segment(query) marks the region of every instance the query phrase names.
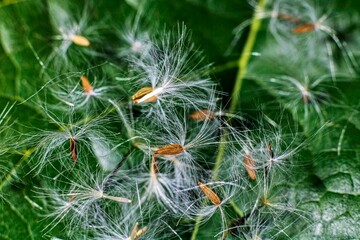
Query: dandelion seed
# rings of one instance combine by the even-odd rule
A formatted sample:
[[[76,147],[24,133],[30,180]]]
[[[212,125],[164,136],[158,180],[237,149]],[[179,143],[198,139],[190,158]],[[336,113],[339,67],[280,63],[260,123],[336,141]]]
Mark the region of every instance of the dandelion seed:
[[[230,181],[231,182],[225,181],[209,182],[208,181],[206,185],[199,181],[198,182],[198,187],[193,187],[188,190],[198,189],[197,193],[199,198],[194,201],[193,199],[185,201],[184,202],[187,206],[185,213],[190,216],[195,215],[198,219],[200,216],[202,222],[209,220],[215,213],[220,213],[220,219],[216,218],[218,223],[221,223],[221,230],[215,237],[218,239],[224,239],[227,234],[227,221],[226,214],[224,211],[223,206],[238,193],[240,187],[237,183]],[[209,187],[207,187],[211,185],[217,191],[221,193],[221,198]],[[210,200],[212,204],[204,204],[204,193],[206,198]],[[222,233],[222,237],[216,237]]]
[[[74,108],[77,110],[83,110],[89,112],[96,111],[100,106],[103,110],[109,103],[109,99],[116,100],[119,98],[119,91],[121,91],[121,87],[113,85],[109,85],[108,78],[105,73],[93,72],[91,68],[84,70],[90,75],[92,75],[91,82],[87,75],[79,75],[79,73],[66,73],[58,77],[54,78],[54,83],[49,86],[46,90],[49,90],[53,97],[55,97],[57,101],[52,105],[57,108],[63,108],[65,112],[69,106]],[[93,69],[97,68],[101,65],[93,67]],[[75,77],[76,81],[73,81]]]
[[[135,225],[135,226],[132,231],[131,233],[131,237],[130,237],[125,240],[135,240],[142,236],[147,230],[147,227],[146,226],[140,229],[139,231],[138,226],[139,225],[137,221]]]
[[[69,138],[70,142],[70,147],[71,157],[75,164],[77,162],[78,156],[78,149],[76,140],[72,137]]]
[[[201,189],[203,192],[214,205],[219,206],[221,202],[221,201],[217,194],[212,190],[201,182],[199,180],[198,184]]]
[[[266,206],[269,206],[270,204],[266,196],[264,196],[261,200],[262,204]]]
[[[145,56],[140,58],[136,56],[130,59],[132,67],[139,76],[132,85],[147,86],[141,89],[132,97],[135,104],[151,102],[157,101],[149,107],[151,109],[142,108],[150,113],[149,114],[153,113],[161,117],[165,118],[166,109],[181,105],[182,107],[186,106],[190,109],[202,109],[209,105],[209,97],[214,91],[215,84],[211,82],[207,74],[207,70],[208,66],[201,67],[203,60],[198,51],[195,51],[193,44],[188,42],[188,33],[185,26],[179,26],[175,33],[161,35],[160,44],[155,44]]]
[[[194,112],[189,116],[192,120],[201,121],[211,120],[215,118],[216,114],[216,113],[209,110],[199,110]]]
[[[126,208],[124,209],[114,209],[109,215],[105,216],[99,220],[93,228],[93,232],[94,238],[90,239],[103,240],[129,240],[152,239],[173,239],[169,235],[166,228],[162,227],[165,220],[162,216],[167,216],[166,213],[154,216],[156,217],[154,219],[152,215],[144,214],[139,208],[133,209]],[[151,202],[150,204],[154,206]]]
[[[204,167],[204,165],[200,164],[200,161],[205,161],[212,153],[203,151],[204,149],[218,144],[219,121],[206,121],[198,123],[189,122],[185,112],[181,115],[173,110],[168,113],[167,119],[158,119],[154,122],[155,132],[139,131],[137,135],[144,137],[151,144],[150,148],[152,152],[157,158],[161,159],[161,166],[164,166],[166,170],[174,175],[175,186],[177,184],[179,188],[193,186],[194,182],[196,183],[198,179],[198,174]],[[149,154],[149,146],[145,146],[143,150],[145,154]]]
[[[98,117],[81,119],[77,119],[77,123],[73,123],[74,116],[71,108],[70,111],[69,116],[61,115],[59,116],[63,118],[68,117],[69,119],[65,122],[53,113],[45,109],[43,109],[49,120],[58,126],[60,130],[38,130],[34,133],[29,134],[29,138],[22,143],[31,146],[36,145],[36,149],[31,158],[35,162],[35,166],[38,174],[45,165],[49,164],[55,167],[54,162],[60,163],[64,167],[73,169],[74,165],[69,163],[77,163],[80,158],[83,164],[94,151],[93,142],[106,143],[111,150],[111,144],[113,133],[106,128],[108,120],[102,117],[104,116]],[[95,156],[99,158],[103,156]],[[68,161],[71,157],[72,161]]]
[[[147,227],[143,227],[143,228],[138,231],[137,231],[136,236],[137,237],[133,239],[135,240],[140,237],[147,231]]]
[[[154,151],[154,154],[159,155],[176,155],[181,153],[185,151],[185,147],[179,144],[169,144]]]
[[[316,23],[307,23],[309,24],[300,25],[292,29],[292,31],[294,34],[298,34],[307,33],[313,31],[316,27]]]
[[[84,92],[88,95],[94,95],[94,90],[87,77],[83,75],[81,77],[81,81],[83,88]]]
[[[103,191],[98,190],[94,190],[89,194],[91,195],[96,199],[100,199],[102,198],[107,199],[118,202],[125,203],[130,203],[133,202],[129,199],[121,197],[111,196],[104,193],[103,192]]]
[[[223,119],[227,118],[228,119],[237,119],[242,120],[244,119],[240,116],[236,114],[232,114],[225,111],[220,107],[218,107],[216,103],[217,101],[216,92],[213,92],[211,96],[210,95],[209,103],[207,108],[197,110],[192,112],[188,117],[193,120],[198,121],[211,121],[219,119],[222,120],[227,125],[225,121]]]
[[[309,118],[309,114],[313,112],[317,114],[323,122],[323,114],[322,105],[329,104],[330,96],[327,89],[333,87],[327,83],[330,79],[330,75],[325,75],[320,77],[316,79],[311,78],[305,75],[297,78],[291,76],[287,76],[279,76],[275,78],[270,78],[270,83],[274,85],[274,91],[280,99],[284,101],[287,108],[288,108],[296,114],[303,112],[305,120]]]
[[[134,104],[147,103],[152,102],[157,100],[157,97],[153,88],[151,87],[144,87],[139,90],[131,97],[134,103]]]
[[[146,56],[152,47],[152,43],[150,39],[149,33],[155,31],[153,24],[154,22],[152,18],[151,24],[143,17],[143,13],[144,9],[143,10],[141,6],[136,15],[127,19],[123,25],[125,27],[119,31],[117,35],[122,42],[121,47],[117,51],[119,57],[129,57],[129,56],[142,58]],[[149,12],[147,8],[146,13],[148,16]]]
[[[273,151],[270,143],[268,143],[267,147],[270,157],[270,161],[273,161],[274,157],[274,152]]]
[[[69,228],[69,232],[71,235],[73,229],[75,229],[79,226],[85,228],[84,229],[93,227],[97,222],[107,215],[106,211],[107,207],[116,203],[118,208],[125,209],[132,201],[126,196],[131,196],[131,191],[128,185],[120,183],[120,181],[109,178],[109,175],[104,176],[102,172],[94,173],[87,165],[83,165],[80,163],[76,171],[69,176],[69,172],[58,175],[55,184],[61,183],[61,188],[55,187],[57,186],[48,185],[49,189],[42,190],[39,194],[44,197],[48,197],[51,201],[49,206],[52,211],[49,215],[49,217],[55,217],[48,226],[52,228],[60,222],[64,220],[69,224],[64,224]]]
[[[71,4],[64,4],[63,2],[53,1],[49,1],[49,7],[50,21],[58,34],[52,37],[53,40],[59,40],[55,43],[53,52],[48,57],[45,66],[48,66],[51,62],[60,70],[59,68],[64,67],[69,63],[69,57],[74,54],[78,57],[84,54],[90,54],[94,51],[88,47],[92,44],[87,37],[97,35],[97,39],[99,38],[98,33],[99,23],[90,23],[90,16],[87,12],[90,10],[89,5],[85,4],[82,9],[83,9],[82,13],[76,13],[71,8]],[[72,44],[80,47],[71,48]],[[83,60],[87,60],[85,57]]]
[[[281,13],[277,13],[275,11],[273,16],[276,17],[281,20],[292,23],[300,23],[304,21],[303,19],[295,17],[295,16],[289,14]]]
[[[87,47],[90,46],[90,41],[85,37],[81,35],[73,35],[70,39],[73,43],[79,46]]]
[[[243,161],[244,161],[245,168],[251,180],[256,180],[256,176],[255,163],[251,155],[250,154],[246,154]]]
[[[141,197],[139,195],[139,204],[148,203],[150,199],[156,199],[157,204],[163,207],[170,209],[175,213],[178,211],[178,207],[175,202],[178,198],[179,194],[172,178],[172,174],[168,174],[165,170],[163,174],[159,172],[158,162],[156,157],[152,157],[149,165],[150,166],[143,170],[147,171],[140,175],[136,171],[135,176],[137,182],[140,186],[141,192],[142,192]]]
[[[138,232],[138,223],[137,221],[131,233],[131,237],[127,239],[130,240],[135,240],[137,232]]]

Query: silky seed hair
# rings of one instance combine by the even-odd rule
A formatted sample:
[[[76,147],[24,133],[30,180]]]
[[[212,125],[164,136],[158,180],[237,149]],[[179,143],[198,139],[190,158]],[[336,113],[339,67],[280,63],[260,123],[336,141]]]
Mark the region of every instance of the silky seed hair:
[[[54,178],[47,181],[46,187],[37,190],[38,194],[43,197],[50,197],[50,201],[49,206],[51,210],[50,217],[55,219],[50,223],[49,228],[51,228],[63,221],[67,224],[70,232],[77,228],[90,229],[98,221],[107,216],[107,210],[115,206],[121,209],[125,209],[132,205],[133,192],[132,188],[127,184],[122,183],[116,179],[112,178],[100,171],[95,171],[85,164],[79,162],[76,170],[60,173]]]
[[[215,85],[205,73],[208,66],[202,64],[203,60],[198,51],[195,50],[193,44],[189,42],[189,35],[188,31],[184,25],[180,25],[169,34],[164,32],[160,36],[160,41],[153,41],[154,45],[145,58],[139,59],[135,57],[131,62],[133,68],[139,77],[130,85],[137,87],[133,90],[133,100],[135,104],[139,104],[148,102],[153,103],[140,108],[150,114],[156,114],[161,117],[165,118],[165,111],[167,111],[175,106],[184,107],[189,106],[189,108],[198,109],[209,104],[208,100],[215,89]]]
[[[137,167],[137,169],[133,168],[133,170],[128,173],[128,176],[136,182],[138,198],[134,204],[142,206],[142,209],[150,212],[155,211],[159,209],[164,209],[176,214],[179,210],[178,207],[179,195],[181,194],[178,189],[173,178],[173,174],[166,169],[161,168],[164,160],[160,159],[155,156],[151,156],[147,161],[143,161],[140,166]],[[147,203],[150,201],[156,201],[156,207],[152,206],[154,209],[150,209]]]
[[[50,111],[45,107],[43,107],[44,113],[54,128],[50,130],[36,129],[30,129],[31,132],[26,140],[19,145],[29,145],[34,147],[34,152],[30,157],[31,161],[35,161],[33,171],[38,174],[46,167],[54,168],[58,171],[75,168],[75,163],[87,163],[88,159],[92,157],[94,153],[98,153],[98,149],[92,148],[99,146],[92,144],[96,141],[98,143],[107,143],[109,146],[115,134],[107,128],[109,120],[102,116],[92,117],[88,117],[85,121],[76,117],[72,109],[69,110],[68,116],[64,115],[60,116],[55,112]],[[74,122],[76,118],[79,122]]]

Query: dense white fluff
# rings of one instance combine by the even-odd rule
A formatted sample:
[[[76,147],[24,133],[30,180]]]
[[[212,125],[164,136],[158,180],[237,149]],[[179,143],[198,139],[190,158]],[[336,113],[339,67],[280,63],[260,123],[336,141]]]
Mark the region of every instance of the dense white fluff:
[[[189,42],[189,34],[185,26],[181,25],[174,32],[161,34],[160,39],[150,50],[146,57],[140,59],[135,58],[130,62],[138,75],[137,79],[132,82],[134,93],[144,87],[152,87],[153,91],[145,95],[139,99],[136,104],[141,105],[145,104],[151,97],[156,97],[155,101],[151,102],[143,108],[164,118],[166,115],[166,109],[170,109],[176,106],[184,106],[188,109],[201,109],[208,106],[211,95],[214,91],[214,84],[207,75],[207,67],[201,66],[203,61],[200,55],[200,52],[195,50],[193,44]]]

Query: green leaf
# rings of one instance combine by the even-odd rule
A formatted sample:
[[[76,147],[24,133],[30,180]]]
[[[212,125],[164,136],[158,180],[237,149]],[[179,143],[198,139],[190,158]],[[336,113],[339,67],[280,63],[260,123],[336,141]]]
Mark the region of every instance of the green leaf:
[[[11,174],[1,180],[0,189],[4,194],[2,201],[1,199],[0,224],[0,239],[41,239],[50,235],[60,237],[62,236],[61,229],[61,225],[51,231],[51,235],[44,230],[48,223],[41,214],[46,214],[46,203],[40,199],[41,195],[36,187],[39,186],[38,178],[28,175],[29,169],[26,165],[26,159],[20,158],[9,174]]]

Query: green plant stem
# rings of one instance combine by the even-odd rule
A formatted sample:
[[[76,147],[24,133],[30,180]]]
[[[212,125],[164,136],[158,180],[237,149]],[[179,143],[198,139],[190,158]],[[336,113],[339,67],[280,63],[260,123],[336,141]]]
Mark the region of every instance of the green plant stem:
[[[261,26],[261,18],[257,16],[257,12],[262,12],[260,11],[256,11],[252,21],[249,34],[243,50],[241,55],[238,61],[238,70],[234,87],[233,91],[231,97],[232,95],[229,112],[232,114],[235,112],[239,99],[241,89],[244,78],[246,74],[247,70],[248,63],[250,59],[251,53],[255,43],[257,34]],[[213,171],[213,179],[216,180],[218,176],[218,172],[224,153],[226,141],[226,134],[223,134],[219,148]],[[260,10],[264,8],[267,0],[260,0],[256,8]],[[232,120],[230,116],[229,121]]]
[[[210,68],[209,72],[213,74],[218,73],[220,73],[228,70],[237,68],[238,66],[238,61],[229,61],[231,62],[227,62],[221,65],[214,66]]]
[[[231,97],[232,97],[229,112],[234,113],[236,109],[239,99],[241,89],[243,81],[245,77],[247,70],[248,63],[250,59],[252,50],[254,46],[256,40],[257,34],[261,26],[261,19],[258,15],[259,10],[264,9],[267,0],[260,0],[257,5],[255,13],[253,17],[251,26],[250,27],[250,31],[241,55],[238,61],[238,70],[233,91]],[[215,181],[218,177],[219,168],[223,158],[225,150],[226,138],[226,134],[222,134],[218,152],[213,170],[213,178]],[[201,217],[197,217],[194,230],[191,237],[191,240],[195,240],[200,228]],[[235,210],[238,214],[242,213],[241,208],[240,208],[232,201],[232,206],[236,206]]]

